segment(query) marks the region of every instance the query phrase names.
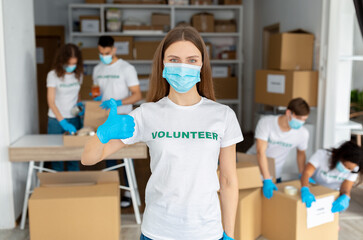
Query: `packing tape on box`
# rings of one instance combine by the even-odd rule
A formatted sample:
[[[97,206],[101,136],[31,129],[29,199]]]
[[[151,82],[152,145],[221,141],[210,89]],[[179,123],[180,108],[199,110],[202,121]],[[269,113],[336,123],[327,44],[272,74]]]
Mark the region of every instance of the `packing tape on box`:
[[[284,189],[285,194],[293,196],[297,195],[297,188],[293,186],[285,186]]]

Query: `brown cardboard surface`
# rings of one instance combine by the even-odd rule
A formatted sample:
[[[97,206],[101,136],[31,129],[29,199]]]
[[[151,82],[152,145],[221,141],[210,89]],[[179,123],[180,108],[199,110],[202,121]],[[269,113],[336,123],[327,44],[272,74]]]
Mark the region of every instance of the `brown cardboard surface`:
[[[305,205],[302,203],[300,195],[300,187],[301,189],[300,181],[294,181],[290,182],[286,182],[276,185],[280,189],[274,192],[274,196],[270,199],[262,198],[262,235],[270,240],[319,240],[323,239],[336,240],[338,239],[338,213],[336,213],[333,222],[326,223],[319,226],[307,229],[307,219],[306,221],[307,213]],[[339,195],[339,192],[320,186],[311,186],[310,189],[317,199],[333,195],[336,199]],[[295,196],[286,195],[283,191],[284,187],[289,185],[298,188],[298,194]]]
[[[213,4],[212,0],[191,0],[190,3],[190,5],[211,5]]]
[[[236,32],[237,30],[236,21],[232,19],[233,20],[215,20],[215,32]]]
[[[152,26],[163,26],[161,27],[165,26],[163,25],[170,26],[170,14],[156,13],[152,13],[151,18],[151,22]]]
[[[294,98],[300,97],[304,99],[310,106],[317,106],[318,72],[314,71],[289,71],[267,70],[256,70],[255,95],[255,99],[256,103],[260,103],[275,106],[287,106],[290,100]],[[268,75],[285,75],[285,89],[284,94],[267,92],[267,81]]]
[[[154,30],[163,30],[163,26],[153,26],[143,25],[139,26],[135,25],[124,25],[123,27],[123,31],[132,30],[142,31],[143,30],[147,31]]]
[[[193,15],[191,21],[192,22],[192,26],[198,30],[200,32],[214,32],[214,15],[209,13],[200,13]]]
[[[311,70],[313,62],[314,40],[314,35],[304,32],[290,32],[275,34],[271,34],[269,42],[268,65],[268,69],[287,70]]]
[[[219,0],[219,4],[226,5],[240,5],[242,4],[242,0]]]
[[[83,60],[99,60],[99,52],[97,48],[82,48],[81,51]]]
[[[80,97],[81,101],[88,100],[92,100],[92,97],[88,94],[91,93],[93,82],[92,75],[84,75],[83,80],[80,91]]]
[[[248,154],[242,153],[238,152],[240,153],[237,153],[238,157],[238,161],[246,161],[251,162],[258,166],[258,164],[257,155]],[[270,173],[271,176],[274,181],[276,179],[275,168],[275,160],[272,158],[267,158],[268,160],[268,166]],[[262,176],[262,173],[260,173],[260,176]]]
[[[262,231],[261,225],[262,197],[261,188],[253,188],[255,189],[241,190],[239,192],[238,206],[237,210],[235,228],[235,235],[234,240],[254,240],[261,235]]]
[[[217,99],[237,99],[238,97],[238,81],[236,77],[229,77],[225,78],[215,78],[213,79],[214,85],[215,94]]]
[[[99,4],[106,3],[106,0],[85,0],[86,3],[98,3]]]
[[[223,59],[236,59],[236,51],[224,51],[219,54],[221,56],[218,58]]]
[[[160,42],[156,41],[151,42],[143,42],[139,41],[141,42],[134,42],[134,55],[135,59],[151,60],[154,56],[156,50],[159,45]]]
[[[133,59],[133,37],[129,36],[113,36],[115,43],[120,42],[128,42],[129,45],[128,54],[118,54],[117,57],[124,59]]]
[[[111,239],[118,240],[120,237],[120,216],[119,181],[118,172],[114,171],[108,172],[74,172],[52,173],[40,173],[41,187],[36,188],[30,198],[29,203],[29,219],[30,235],[31,239],[42,240],[46,240],[50,239],[55,240],[103,239]],[[73,186],[71,180],[78,182],[93,181],[95,185]],[[48,182],[60,185],[56,187],[46,186]]]

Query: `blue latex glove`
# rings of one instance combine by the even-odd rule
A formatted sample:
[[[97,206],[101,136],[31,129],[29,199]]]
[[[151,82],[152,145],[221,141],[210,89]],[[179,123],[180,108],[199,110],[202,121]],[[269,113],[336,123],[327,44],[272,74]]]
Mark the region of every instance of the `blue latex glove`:
[[[312,203],[316,201],[315,197],[310,191],[308,187],[302,187],[301,190],[301,194],[302,202],[305,203],[307,208],[310,208]]]
[[[309,183],[314,184],[316,184],[315,180],[311,178],[309,178]],[[300,172],[299,177],[300,180],[302,175],[302,174]]]
[[[72,124],[68,123],[69,122],[65,119],[62,120],[58,122],[60,123],[60,124],[63,129],[68,132],[72,134],[72,133],[76,133],[77,130],[76,129]]]
[[[265,179],[263,182],[263,193],[266,198],[269,199],[273,196],[273,191],[277,191],[278,189],[274,183],[273,183],[271,179]]]
[[[107,101],[103,101],[100,106],[102,109],[106,109],[106,110],[110,109],[110,100],[105,100]],[[116,102],[117,107],[122,106],[122,101],[120,100],[115,100]]]
[[[82,108],[82,111],[78,113],[78,116],[83,116],[85,112],[85,107],[83,103],[84,102],[78,102],[76,105]]]
[[[349,207],[350,197],[345,194],[343,194],[337,199],[333,202],[332,209],[331,208],[332,213],[339,212],[341,212],[345,210]]]
[[[101,101],[102,99],[102,93],[100,96],[93,98],[94,101]],[[88,95],[92,97],[92,93],[88,93],[90,94]]]
[[[224,232],[223,235],[223,240],[234,240],[234,239],[230,237]]]
[[[110,99],[110,109],[111,109],[108,117],[105,123],[98,127],[97,131],[97,135],[100,141],[104,144],[108,142],[109,140],[114,139],[124,139],[132,137],[133,135],[135,125],[133,117],[129,115],[118,115],[117,112],[117,105],[115,100],[114,99]]]

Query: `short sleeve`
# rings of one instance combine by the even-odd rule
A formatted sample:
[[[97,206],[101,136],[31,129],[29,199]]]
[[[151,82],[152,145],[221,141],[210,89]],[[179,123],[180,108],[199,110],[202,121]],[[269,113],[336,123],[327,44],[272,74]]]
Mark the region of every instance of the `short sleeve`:
[[[350,173],[346,180],[353,181],[351,182],[356,182],[356,181],[358,178],[358,174],[356,173]]]
[[[52,71],[48,73],[47,78],[47,87],[56,87],[57,85],[57,79],[56,75],[54,71]]]
[[[226,117],[226,123],[223,137],[221,140],[221,148],[227,147],[237,143],[243,141],[243,137],[241,129],[238,121],[236,115],[232,109],[228,107]]]
[[[128,73],[126,78],[125,78],[127,86],[130,87],[134,86],[139,85],[139,81],[137,75],[137,73],[135,69],[131,64],[128,68],[127,73]]]
[[[257,127],[256,125],[255,135],[255,139],[259,139],[264,141],[268,141],[269,136],[270,128],[271,123],[268,121],[273,119],[266,117],[262,117],[258,122]]]
[[[321,150],[316,151],[310,158],[308,162],[311,164],[316,168],[319,168],[317,167],[321,166],[322,161],[326,161],[328,164],[329,160],[329,156],[326,152],[326,150],[319,149]]]
[[[121,139],[122,142],[126,144],[133,144],[138,142],[142,142],[144,141],[143,132],[143,125],[142,112],[142,108],[141,106],[137,108],[130,113],[128,114],[134,118],[135,126],[135,130],[133,136],[130,138],[125,139]]]
[[[93,69],[92,75],[93,85],[99,85],[97,78],[97,74],[98,66],[94,66],[96,67]]]
[[[301,142],[298,144],[297,149],[301,151],[305,151],[308,147],[309,136],[309,132],[304,128],[302,132],[303,133],[301,138]]]

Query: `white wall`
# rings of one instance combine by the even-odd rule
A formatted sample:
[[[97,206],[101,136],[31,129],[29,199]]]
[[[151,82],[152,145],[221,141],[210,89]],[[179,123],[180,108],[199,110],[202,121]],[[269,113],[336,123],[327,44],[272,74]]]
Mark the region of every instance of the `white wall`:
[[[355,62],[353,63],[352,84],[352,89],[358,89],[363,90],[363,61],[358,61],[360,62]],[[363,56],[363,36],[361,33],[356,17],[355,16],[354,33],[354,55],[358,55]]]
[[[0,51],[0,65],[1,79],[0,92],[1,90],[0,108],[1,118],[0,123],[1,127],[0,132],[1,138],[0,147],[1,145],[0,154],[1,172],[0,177],[1,187],[1,191],[6,190],[6,192],[2,192],[0,200],[0,210],[1,214],[0,223],[0,228],[11,228],[15,226],[15,221],[21,212],[22,202],[24,192],[27,169],[27,164],[23,163],[10,163],[7,154],[8,145],[15,141],[24,135],[38,132],[37,90],[35,52],[34,18],[33,11],[33,1],[13,0],[2,0],[2,6],[1,13],[2,21],[0,32],[0,44],[4,47],[4,51]]]

